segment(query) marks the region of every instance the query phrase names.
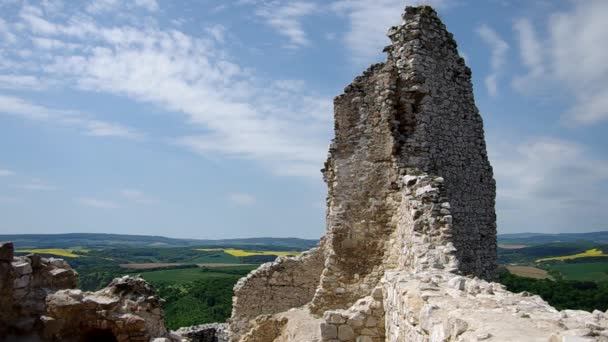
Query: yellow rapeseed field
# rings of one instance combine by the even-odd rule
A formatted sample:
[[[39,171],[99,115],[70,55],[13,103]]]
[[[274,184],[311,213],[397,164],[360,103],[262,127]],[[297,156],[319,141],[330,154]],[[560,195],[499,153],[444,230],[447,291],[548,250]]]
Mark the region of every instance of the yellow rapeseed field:
[[[536,262],[551,261],[555,260],[559,261],[563,261],[565,260],[581,258],[590,257],[608,257],[608,254],[602,253],[604,252],[598,249],[591,249],[581,253],[571,255],[554,257],[544,258],[536,260]]]
[[[17,252],[29,253],[44,254],[57,255],[55,256],[66,257],[77,258],[81,256],[82,255],[74,254],[74,251],[81,251],[86,252],[86,250],[74,249],[20,249],[22,250],[17,250]]]
[[[240,249],[229,249],[211,248],[206,249],[196,249],[202,251],[222,251],[225,253],[232,255],[236,257],[241,257],[259,255],[268,255],[285,256],[289,256],[298,255],[302,252],[288,251],[248,251]]]

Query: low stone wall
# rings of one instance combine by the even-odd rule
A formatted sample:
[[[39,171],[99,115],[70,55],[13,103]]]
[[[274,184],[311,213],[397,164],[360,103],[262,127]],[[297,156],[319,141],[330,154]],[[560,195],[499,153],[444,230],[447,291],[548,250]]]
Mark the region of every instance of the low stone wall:
[[[382,288],[378,287],[373,290],[371,295],[358,300],[354,305],[347,310],[338,310],[326,311],[324,314],[324,323],[320,325],[322,340],[324,342],[344,341],[347,342],[381,342],[385,340],[385,317]]]
[[[464,277],[440,270],[416,273],[406,272],[387,272],[383,280],[384,298],[384,309],[386,313],[386,342],[409,341],[427,341],[431,342],[450,341],[529,341],[548,342],[585,341],[608,341],[608,314],[598,311],[591,312],[569,310],[559,311],[552,307],[538,296],[525,293],[517,294],[506,291],[503,285],[469,277]]]
[[[260,315],[274,314],[307,304],[313,298],[323,267],[323,255],[320,248],[315,248],[296,257],[280,257],[274,262],[264,264],[239,281],[234,287],[233,308],[230,323],[231,330],[236,339],[248,331],[250,327],[249,321]]]

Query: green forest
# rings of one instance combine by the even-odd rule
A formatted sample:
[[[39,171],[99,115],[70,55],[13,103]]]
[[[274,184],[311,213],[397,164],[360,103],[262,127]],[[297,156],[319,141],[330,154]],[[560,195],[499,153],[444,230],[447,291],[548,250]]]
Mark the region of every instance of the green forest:
[[[608,308],[608,282],[576,281],[537,279],[526,278],[514,275],[508,272],[503,272],[500,277],[500,282],[506,286],[508,290],[517,293],[525,291],[530,293],[539,295],[550,304],[560,310],[570,309],[591,311],[598,310],[605,312]]]

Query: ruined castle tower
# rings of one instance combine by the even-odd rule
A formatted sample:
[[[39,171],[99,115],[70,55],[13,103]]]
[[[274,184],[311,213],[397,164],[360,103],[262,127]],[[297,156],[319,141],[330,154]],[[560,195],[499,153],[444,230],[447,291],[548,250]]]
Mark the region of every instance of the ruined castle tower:
[[[373,65],[353,82],[334,102],[335,132],[323,174],[328,187],[327,206],[327,231],[319,248],[297,260],[285,260],[266,265],[240,281],[235,288],[234,306],[231,326],[236,337],[250,329],[251,319],[261,314],[273,314],[311,302],[311,311],[319,315],[327,310],[346,308],[359,299],[369,295],[388,270],[420,272],[429,269],[437,269],[489,279],[495,278],[496,266],[495,182],[487,156],[482,121],[474,102],[470,70],[458,54],[456,43],[431,6],[407,7],[402,25],[390,29],[388,35],[393,43],[384,49],[388,56],[386,62]]]
[[[230,325],[234,342],[294,342],[307,341],[336,342],[461,341],[569,341],[582,336],[586,340],[608,341],[608,313],[573,311],[559,312],[537,296],[509,293],[502,284],[487,282],[496,278],[495,180],[487,157],[482,120],[474,102],[470,70],[458,54],[455,41],[431,7],[406,7],[404,23],[388,31],[392,44],[385,49],[388,55],[386,62],[371,66],[335,99],[335,135],[323,173],[328,188],[327,205],[327,232],[321,241],[320,246],[296,258],[280,258],[259,268],[236,284]]]
[[[386,247],[396,228],[401,176],[418,172],[443,177],[446,194],[450,198],[451,230],[445,238],[453,243],[461,272],[489,279],[495,278],[496,265],[495,182],[487,156],[482,121],[474,102],[470,70],[458,54],[456,43],[431,7],[410,8],[404,16],[405,25],[391,28],[388,34],[393,43],[384,50],[389,54],[386,62],[372,66],[345,89],[344,93],[335,99],[335,135],[324,171],[324,178],[328,187],[327,206],[326,265],[315,303],[324,309],[342,305],[360,297],[378,282],[385,269],[409,266],[388,263],[391,249]]]

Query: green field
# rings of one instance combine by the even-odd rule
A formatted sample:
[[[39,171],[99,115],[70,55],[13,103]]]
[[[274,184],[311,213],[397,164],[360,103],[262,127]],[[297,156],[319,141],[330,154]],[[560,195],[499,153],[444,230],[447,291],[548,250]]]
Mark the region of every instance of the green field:
[[[250,266],[220,267],[211,270],[200,268],[192,268],[182,269],[164,270],[135,273],[133,274],[139,274],[146,280],[152,283],[164,283],[179,284],[203,279],[218,278],[239,278],[251,270],[257,268],[257,264]]]
[[[608,281],[608,262],[589,262],[587,263],[572,263],[556,264],[547,266],[547,269],[554,270],[561,273],[565,280],[594,281]]]

